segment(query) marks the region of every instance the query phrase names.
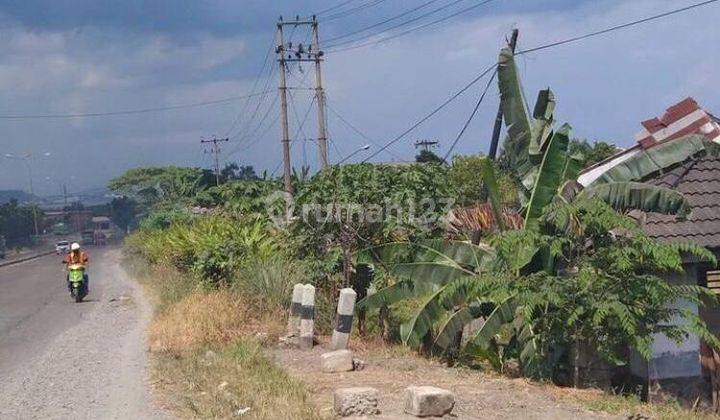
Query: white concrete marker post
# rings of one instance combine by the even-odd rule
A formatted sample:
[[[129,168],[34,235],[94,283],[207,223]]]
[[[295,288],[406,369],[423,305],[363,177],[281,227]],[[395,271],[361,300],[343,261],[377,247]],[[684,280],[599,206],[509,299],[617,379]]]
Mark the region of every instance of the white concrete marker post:
[[[345,288],[340,291],[334,330],[331,341],[331,350],[337,350],[346,349],[349,339],[351,330],[356,299],[356,292],[351,288]]]
[[[292,300],[289,314],[287,330],[287,335],[290,337],[297,337],[299,334],[303,292],[304,292],[304,284],[298,283],[294,285],[292,293]]]
[[[308,284],[303,287],[303,290],[301,312],[299,346],[301,349],[306,350],[312,349],[314,342],[314,310],[315,290],[314,286]]]

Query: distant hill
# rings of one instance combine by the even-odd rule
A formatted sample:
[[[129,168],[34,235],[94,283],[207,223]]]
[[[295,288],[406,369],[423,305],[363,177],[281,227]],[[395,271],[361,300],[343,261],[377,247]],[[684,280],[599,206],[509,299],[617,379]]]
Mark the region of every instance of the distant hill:
[[[10,201],[14,199],[21,203],[27,203],[39,200],[37,197],[23,191],[19,190],[0,190],[0,205]]]

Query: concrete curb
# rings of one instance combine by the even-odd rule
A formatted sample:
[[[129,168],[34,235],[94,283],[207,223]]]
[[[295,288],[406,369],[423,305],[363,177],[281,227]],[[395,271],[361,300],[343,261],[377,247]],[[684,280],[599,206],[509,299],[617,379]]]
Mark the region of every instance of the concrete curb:
[[[28,261],[49,255],[53,254],[57,251],[51,250],[53,251],[47,251],[32,255],[23,257],[13,260],[0,262],[0,268],[20,263]]]

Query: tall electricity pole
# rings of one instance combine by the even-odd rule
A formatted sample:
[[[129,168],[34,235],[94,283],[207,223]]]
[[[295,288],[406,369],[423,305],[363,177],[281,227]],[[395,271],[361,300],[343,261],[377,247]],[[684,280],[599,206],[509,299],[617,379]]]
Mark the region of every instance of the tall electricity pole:
[[[310,19],[302,20],[298,17],[290,21],[284,21],[281,16],[277,24],[277,45],[276,52],[278,57],[280,81],[279,87],[281,99],[281,139],[283,146],[284,178],[285,190],[292,193],[290,179],[291,174],[288,119],[287,114],[287,86],[286,73],[287,63],[298,62],[312,62],[315,66],[315,94],[318,111],[318,142],[319,156],[321,167],[325,168],[329,165],[328,154],[325,106],[326,102],[322,82],[321,66],[323,54],[319,46],[318,22],[315,16]],[[312,33],[312,42],[308,45],[299,44],[295,45],[291,42],[285,43],[282,29],[286,26],[309,26]]]
[[[493,160],[497,159],[496,158],[498,145],[499,143],[499,139],[502,127],[503,118],[502,103],[499,106],[494,125],[490,147],[488,154],[488,157]],[[517,40],[519,33],[518,29],[513,29],[510,40],[508,41],[508,45],[513,54],[515,52]]]
[[[280,82],[279,91],[281,102],[281,140],[283,152],[284,184],[284,190],[292,195],[290,151],[287,104],[286,58],[285,55],[285,49],[283,31],[284,24],[281,17],[277,24],[277,46],[276,51],[278,58]]]
[[[210,143],[212,144],[211,150],[214,155],[214,163],[215,169],[216,185],[219,186],[220,184],[220,173],[219,156],[220,150],[219,143],[224,142],[228,142],[229,138],[214,138],[207,140],[201,138],[201,144],[205,144]]]
[[[310,53],[315,52],[311,55],[314,59],[315,65],[316,87],[315,87],[318,112],[318,143],[321,166],[324,170],[328,165],[327,133],[326,128],[325,103],[325,97],[322,83],[321,64],[323,53],[320,49],[319,43],[318,22],[314,15],[312,21],[312,31],[314,48],[311,47]]]

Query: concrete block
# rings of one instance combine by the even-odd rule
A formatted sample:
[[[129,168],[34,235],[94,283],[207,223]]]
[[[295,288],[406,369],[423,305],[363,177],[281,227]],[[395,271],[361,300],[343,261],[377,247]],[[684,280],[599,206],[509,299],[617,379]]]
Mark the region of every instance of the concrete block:
[[[365,416],[374,415],[379,413],[378,404],[378,390],[371,387],[355,387],[351,388],[342,388],[335,391],[334,396],[334,408],[336,415],[341,417],[352,416]]]
[[[353,356],[351,351],[347,350],[338,350],[336,351],[328,352],[321,355],[321,367],[323,372],[328,373],[344,372],[353,370]]]
[[[426,417],[431,416],[440,417],[450,413],[455,405],[455,398],[452,392],[440,388],[429,386],[412,386],[405,389],[405,412],[418,417]]]
[[[299,335],[300,324],[300,320],[302,309],[302,301],[304,290],[304,284],[298,283],[294,285],[292,293],[291,305],[288,322],[287,331],[287,337],[295,337]]]
[[[354,308],[356,300],[356,292],[351,288],[345,288],[340,291],[335,324],[335,328],[333,332],[331,341],[330,348],[334,350],[346,349],[350,335],[353,319]]]
[[[312,349],[314,342],[314,315],[315,287],[307,283],[304,287],[302,298],[302,304],[300,320],[300,328],[299,347],[304,350]]]

